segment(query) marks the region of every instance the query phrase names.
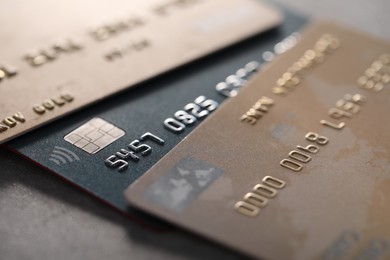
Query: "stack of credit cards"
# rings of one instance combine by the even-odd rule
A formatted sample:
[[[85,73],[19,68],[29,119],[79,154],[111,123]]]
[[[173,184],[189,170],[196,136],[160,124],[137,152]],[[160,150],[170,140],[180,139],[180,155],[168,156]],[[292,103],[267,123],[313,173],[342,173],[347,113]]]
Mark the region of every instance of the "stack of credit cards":
[[[217,53],[170,73],[149,81],[119,95],[87,108],[7,143],[8,146],[42,166],[59,175],[120,210],[129,213],[128,205],[124,199],[123,190],[143,174],[169,151],[173,148],[204,119],[220,106],[223,101],[236,94],[245,83],[265,62],[263,58],[269,60],[273,52],[284,52],[280,45],[286,49],[295,44],[300,38],[296,33],[307,20],[291,13],[285,13],[285,21],[281,26]],[[185,117],[189,117],[189,121],[181,121]]]
[[[270,259],[341,259],[345,258],[376,259],[390,257],[390,134],[390,124],[386,119],[390,89],[390,44],[343,27],[327,23],[313,23],[301,32],[308,19],[286,11],[281,11],[258,0],[230,1],[182,0],[158,1],[149,0],[142,3],[119,1],[116,6],[107,1],[93,3],[64,2],[61,15],[71,14],[74,6],[81,4],[88,13],[73,13],[72,20],[46,24],[61,14],[55,12],[36,17],[30,28],[15,18],[13,25],[27,32],[4,42],[12,52],[0,52],[5,61],[0,67],[0,96],[6,97],[0,104],[0,142],[4,142],[65,115],[69,115],[6,143],[7,147],[63,178],[124,213],[134,216],[139,209],[252,257]],[[7,35],[11,27],[3,26],[0,35]],[[52,3],[41,0],[39,5],[49,7]],[[30,31],[35,26],[42,28],[38,33]],[[138,6],[126,12],[126,6]],[[31,10],[38,8],[35,2]]]

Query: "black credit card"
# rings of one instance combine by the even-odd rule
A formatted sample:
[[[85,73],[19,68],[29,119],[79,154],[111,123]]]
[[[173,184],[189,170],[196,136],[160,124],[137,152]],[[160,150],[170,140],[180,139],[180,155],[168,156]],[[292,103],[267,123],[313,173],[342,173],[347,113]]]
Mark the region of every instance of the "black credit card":
[[[6,144],[11,149],[32,160],[38,164],[122,211],[131,213],[123,196],[124,190],[174,147],[229,96],[234,96],[247,79],[256,71],[261,63],[272,58],[275,53],[282,53],[294,45],[298,38],[296,33],[306,22],[306,18],[287,12],[285,21],[280,27],[257,36],[239,44],[214,54],[196,62],[143,84],[141,88],[132,89],[29,133]]]

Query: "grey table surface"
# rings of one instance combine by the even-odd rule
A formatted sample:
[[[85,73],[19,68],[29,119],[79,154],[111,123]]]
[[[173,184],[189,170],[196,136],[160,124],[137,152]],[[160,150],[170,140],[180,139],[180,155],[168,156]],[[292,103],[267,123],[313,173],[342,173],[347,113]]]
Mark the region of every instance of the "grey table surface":
[[[138,226],[122,215],[31,163],[0,147],[0,259],[105,259],[241,259],[240,255],[179,230],[163,233],[155,233]],[[389,40],[390,36],[390,0],[329,0],[325,1],[305,0],[277,0],[277,2],[299,12],[315,18],[324,18],[343,23]]]

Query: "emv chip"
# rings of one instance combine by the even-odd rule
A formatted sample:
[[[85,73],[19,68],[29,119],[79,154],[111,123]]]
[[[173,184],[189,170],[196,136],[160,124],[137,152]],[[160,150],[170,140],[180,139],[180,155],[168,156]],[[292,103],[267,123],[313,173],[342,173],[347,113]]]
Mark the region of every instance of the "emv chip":
[[[115,126],[100,118],[94,118],[89,121],[70,133],[63,138],[63,139],[90,154],[94,154],[101,150],[121,137],[126,133],[123,130]]]

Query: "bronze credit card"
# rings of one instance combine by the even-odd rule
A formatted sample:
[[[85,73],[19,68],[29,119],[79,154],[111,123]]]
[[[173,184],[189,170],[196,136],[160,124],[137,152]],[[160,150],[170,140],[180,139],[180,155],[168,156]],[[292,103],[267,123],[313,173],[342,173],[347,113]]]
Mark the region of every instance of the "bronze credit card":
[[[390,259],[390,122],[388,114],[390,110],[390,43],[329,23],[317,23],[305,31],[300,42],[293,48],[284,54],[250,82],[238,95],[227,102],[148,172],[128,188],[125,195],[130,204],[206,237],[256,258],[277,259]]]
[[[59,117],[128,87],[201,57],[275,26],[281,22],[282,16],[279,11],[257,0],[180,0],[114,1],[50,1],[46,0],[32,1],[15,0],[0,2],[0,36],[1,40],[0,61],[0,143]]]

